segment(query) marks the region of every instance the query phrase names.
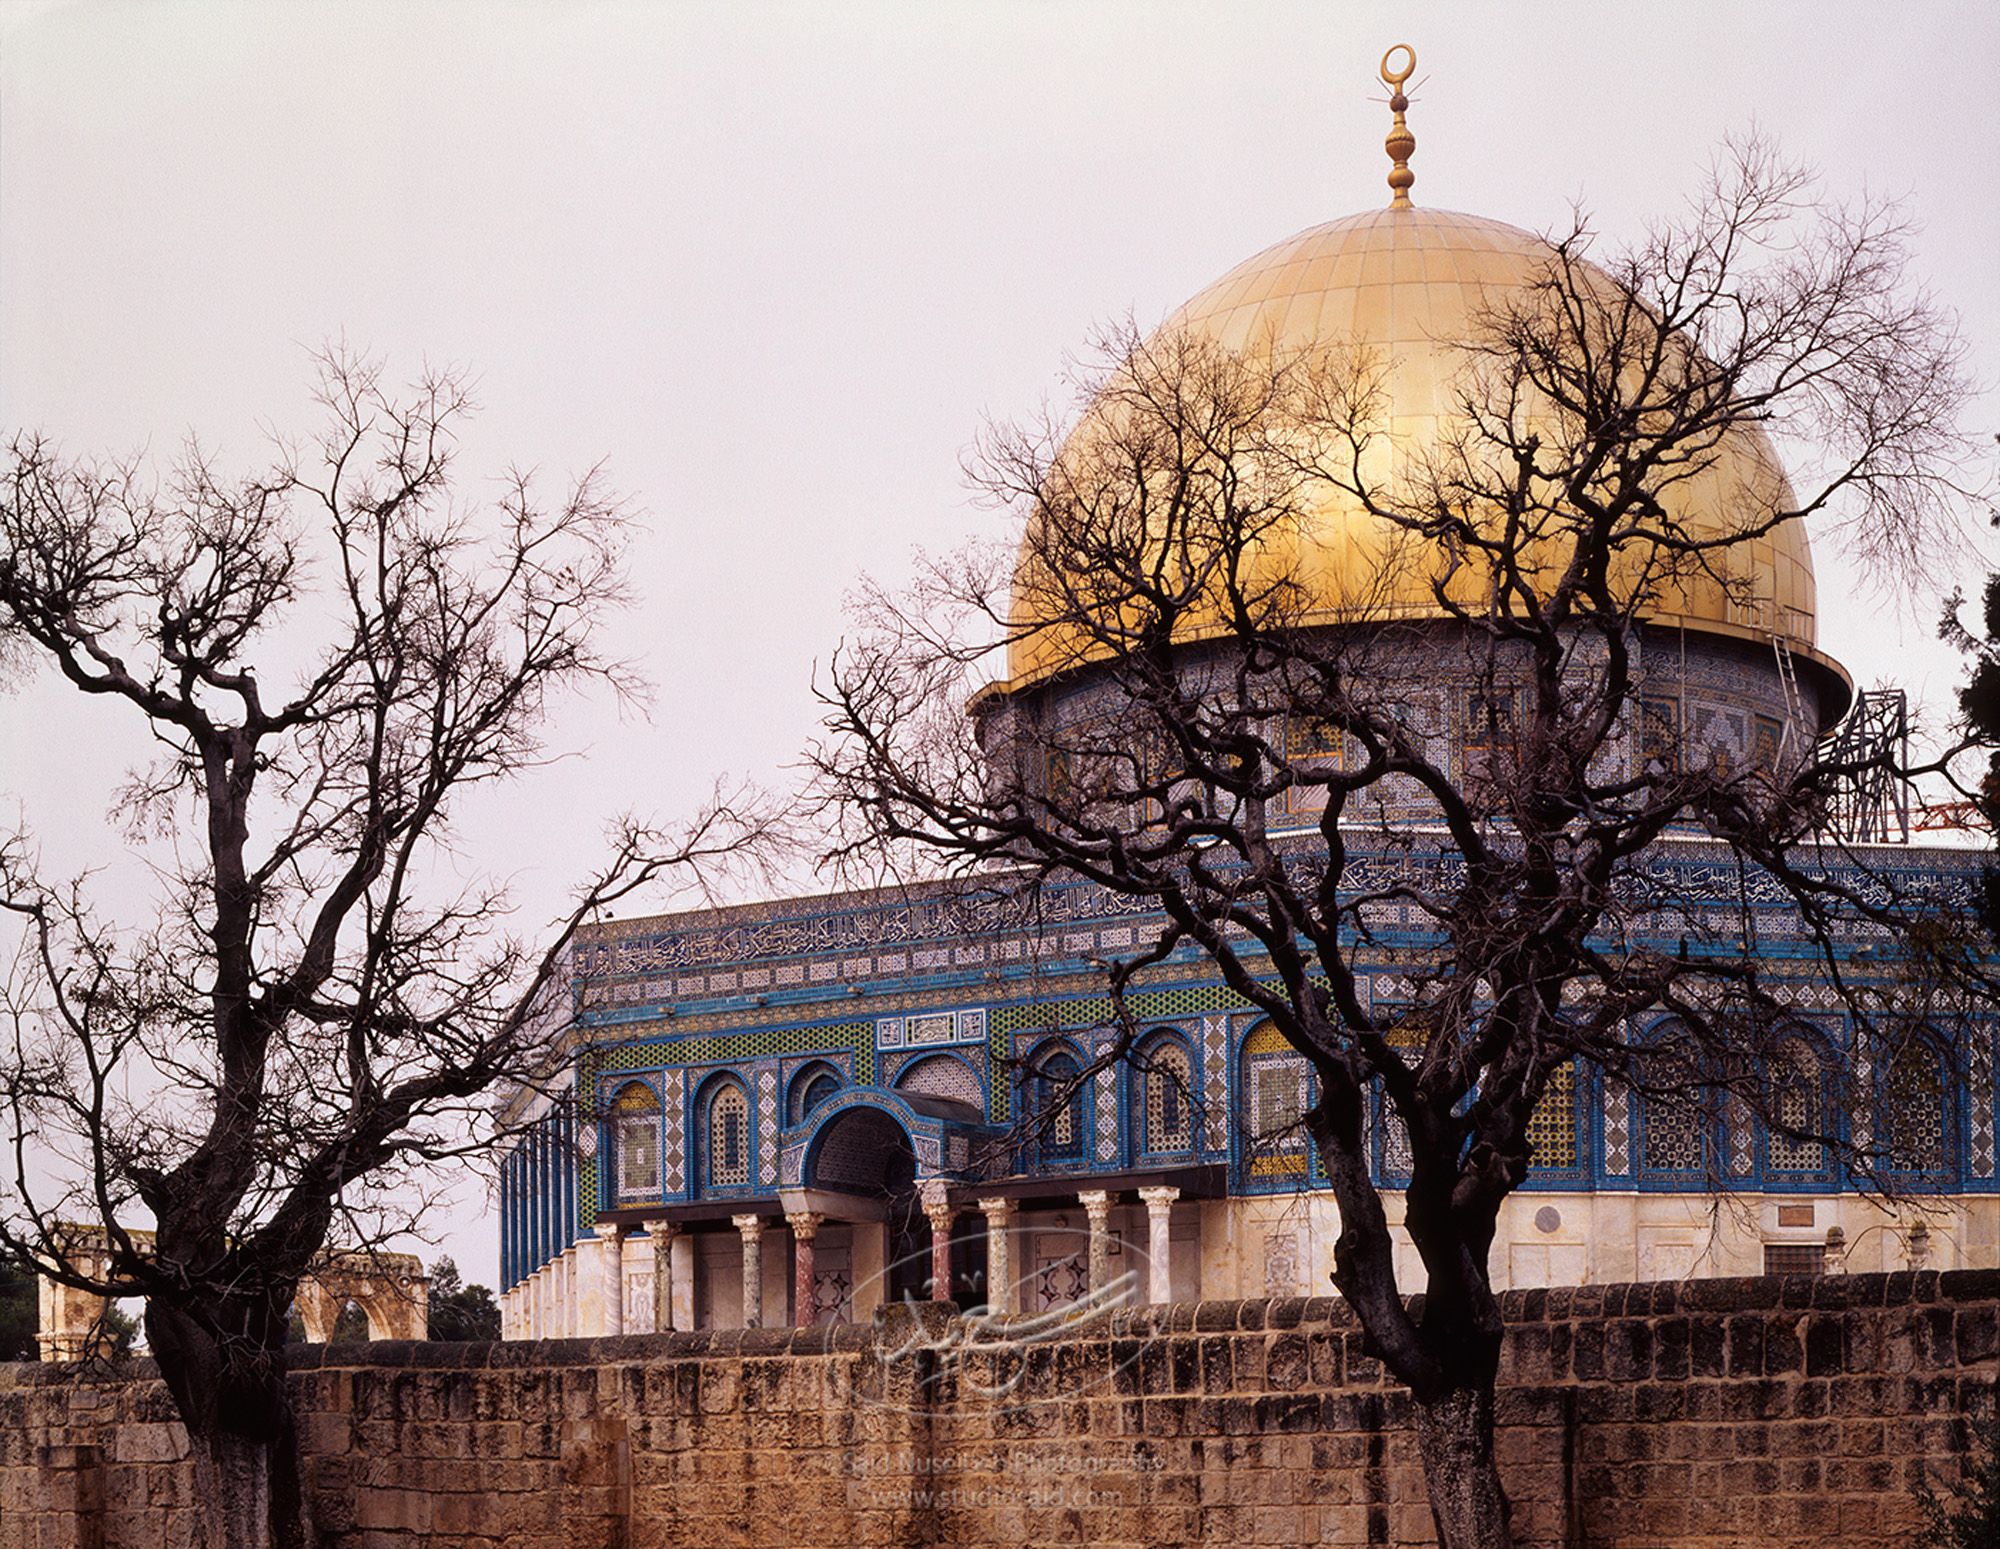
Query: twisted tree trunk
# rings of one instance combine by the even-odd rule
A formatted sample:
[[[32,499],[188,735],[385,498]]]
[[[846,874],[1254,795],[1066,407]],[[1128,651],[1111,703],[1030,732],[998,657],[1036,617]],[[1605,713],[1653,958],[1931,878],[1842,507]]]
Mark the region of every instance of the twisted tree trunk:
[[[312,1537],[299,1466],[296,1430],[286,1385],[284,1347],[269,1338],[274,1325],[282,1338],[283,1313],[261,1305],[226,1302],[197,1316],[155,1298],[149,1301],[145,1317],[149,1343],[189,1435],[200,1549],[307,1549]]]
[[[1512,1549],[1508,1503],[1499,1478],[1494,1443],[1494,1394],[1491,1387],[1465,1386],[1415,1400],[1416,1431],[1440,1549]]]

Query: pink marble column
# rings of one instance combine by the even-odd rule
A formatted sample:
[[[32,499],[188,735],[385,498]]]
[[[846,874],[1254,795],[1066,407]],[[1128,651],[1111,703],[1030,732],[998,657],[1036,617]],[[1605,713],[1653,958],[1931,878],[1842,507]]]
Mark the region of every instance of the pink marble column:
[[[932,1179],[924,1182],[920,1189],[922,1207],[932,1230],[932,1300],[947,1301],[952,1300],[950,1287],[951,1229],[956,1214],[948,1199],[947,1186],[943,1180]]]
[[[794,1294],[796,1327],[808,1327],[814,1322],[815,1302],[814,1238],[825,1216],[815,1212],[788,1213],[786,1218],[794,1237],[795,1281]]]

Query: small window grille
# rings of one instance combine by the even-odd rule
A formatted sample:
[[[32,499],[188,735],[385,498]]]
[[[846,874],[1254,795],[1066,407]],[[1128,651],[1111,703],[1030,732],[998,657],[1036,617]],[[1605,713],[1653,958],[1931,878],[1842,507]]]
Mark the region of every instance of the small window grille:
[[[1299,760],[1342,765],[1345,748],[1345,735],[1337,726],[1317,716],[1293,715],[1287,719],[1286,749],[1288,757]]]
[[[1509,689],[1490,692],[1476,692],[1469,696],[1463,740],[1463,774],[1466,781],[1496,789],[1512,779],[1516,762],[1518,742],[1518,712],[1515,693]]]
[[[1651,1097],[1646,1101],[1644,1156],[1645,1166],[1651,1171],[1688,1173],[1702,1171],[1705,1161],[1701,1137],[1702,1115],[1686,1098]]]
[[[1660,1030],[1661,1045],[1648,1052],[1642,1063],[1647,1090],[1641,1101],[1641,1166],[1650,1172],[1687,1174],[1705,1172],[1709,1159],[1706,1138],[1710,1115],[1696,1069],[1676,1042],[1687,1034],[1677,1023],[1668,1023]]]
[[[814,1111],[837,1095],[839,1090],[839,1079],[829,1073],[822,1073],[813,1077],[806,1088],[801,1104],[802,1116],[810,1116]]]
[[[1378,1080],[1376,1087],[1381,1118],[1382,1168],[1389,1173],[1408,1174],[1413,1171],[1413,1154],[1406,1122]],[[1411,1008],[1384,1007],[1385,1012],[1396,1012],[1396,1020],[1387,1033],[1387,1043],[1403,1055],[1406,1064],[1412,1063],[1428,1042],[1429,1030],[1421,1014]]]
[[[1781,1244],[1767,1243],[1764,1247],[1764,1273],[1768,1275],[1819,1275],[1825,1273],[1825,1247],[1820,1244]]]
[[[650,1087],[638,1082],[627,1085],[614,1100],[613,1113],[617,1193],[621,1199],[657,1199],[661,1188],[660,1155],[661,1139],[659,1102]]]
[[[1944,1155],[1944,1093],[1939,1060],[1926,1044],[1914,1039],[1899,1052],[1890,1066],[1886,1087],[1887,1110],[1885,1127],[1891,1166],[1901,1171],[1928,1172],[1942,1170]]]
[[[1078,1084],[1079,1068],[1074,1058],[1066,1053],[1059,1052],[1046,1059],[1040,1067],[1038,1109],[1048,1115],[1047,1127],[1042,1132],[1041,1148],[1043,1156],[1050,1159],[1071,1159],[1081,1156],[1083,1147],[1082,1092]]]
[[[1259,1177],[1300,1177],[1308,1171],[1306,1136],[1300,1121],[1310,1105],[1311,1068],[1294,1051],[1276,1026],[1266,1021],[1251,1031],[1241,1049],[1244,1074],[1241,1121],[1248,1147],[1250,1174]]]
[[[1290,1140],[1303,1114],[1302,1072],[1295,1061],[1284,1060],[1257,1067],[1257,1138],[1263,1142],[1272,1143]]]
[[[1772,1076],[1771,1113],[1777,1127],[1810,1134],[1823,1128],[1825,1107],[1820,1066],[1809,1049],[1794,1043],[1783,1050]],[[1767,1153],[1769,1166],[1775,1170],[1819,1172],[1826,1167],[1825,1143],[1784,1133],[1774,1126],[1768,1137]]]
[[[1301,1122],[1308,1103],[1309,1071],[1303,1060],[1293,1057],[1262,1059],[1251,1065],[1252,1174],[1296,1176],[1306,1171],[1306,1144]]]
[[[1406,1122],[1385,1094],[1382,1100],[1382,1133],[1383,1167],[1386,1172],[1408,1175],[1413,1169],[1413,1154]]]
[[[741,1087],[729,1085],[720,1089],[711,1101],[709,1119],[709,1181],[712,1186],[723,1187],[747,1184],[749,1178],[748,1104]]]
[[[1145,1099],[1146,1149],[1155,1152],[1187,1149],[1191,1138],[1189,1115],[1189,1068],[1186,1053],[1176,1044],[1168,1042],[1156,1046],[1149,1057],[1145,1073]]]
[[[1777,773],[1783,728],[1781,722],[1769,717],[1759,715],[1754,718],[1752,732],[1751,764],[1756,771],[1767,776]]]
[[[1531,1167],[1549,1169],[1571,1169],[1578,1165],[1576,1070],[1573,1060],[1554,1070],[1527,1126]]]

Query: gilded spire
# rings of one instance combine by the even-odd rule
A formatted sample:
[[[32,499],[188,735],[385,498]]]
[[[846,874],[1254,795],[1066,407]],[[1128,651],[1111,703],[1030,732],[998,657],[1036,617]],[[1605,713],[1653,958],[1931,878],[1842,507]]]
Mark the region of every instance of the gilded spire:
[[[1385,142],[1385,150],[1394,163],[1387,180],[1393,194],[1390,208],[1411,208],[1409,191],[1416,179],[1408,163],[1416,147],[1416,140],[1406,123],[1404,114],[1410,102],[1402,88],[1416,68],[1415,51],[1409,44],[1393,46],[1382,58],[1379,77],[1391,90],[1389,105],[1394,115],[1393,127]],[[1404,56],[1402,69],[1391,70],[1391,62],[1399,53]]]

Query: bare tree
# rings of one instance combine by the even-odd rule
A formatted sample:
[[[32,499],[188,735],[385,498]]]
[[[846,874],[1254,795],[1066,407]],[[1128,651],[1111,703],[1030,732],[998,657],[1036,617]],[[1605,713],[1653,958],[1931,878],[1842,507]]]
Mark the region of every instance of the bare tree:
[[[472,793],[537,766],[553,697],[594,683],[629,696],[636,679],[598,646],[601,623],[629,597],[619,558],[627,513],[594,471],[549,505],[521,473],[506,478],[490,510],[467,509],[453,483],[455,435],[470,406],[458,377],[433,374],[400,396],[366,362],[331,354],[320,363],[325,432],[259,477],[231,483],[194,449],[156,486],[137,464],[69,459],[38,436],[15,440],[0,490],[0,633],[79,692],[124,706],[160,749],[122,794],[115,817],[157,881],[142,907],[120,916],[92,894],[102,879],[49,879],[26,832],[0,842],[0,905],[22,928],[3,994],[8,1036],[0,1076],[14,1163],[0,1204],[0,1243],[76,1289],[145,1300],[145,1332],[191,1438],[206,1545],[243,1546],[309,1542],[284,1383],[287,1316],[296,1286],[334,1235],[350,1245],[406,1224],[432,1165],[491,1141],[496,1081],[541,1081],[555,1065],[564,956],[578,926],[641,887],[688,884],[759,855],[774,829],[749,791],[723,792],[683,827],[616,824],[608,858],[550,929],[525,942],[510,931],[505,888],[461,879],[452,828]],[[103,1259],[70,1250],[82,1235],[110,1245]]]
[[[1333,1280],[1410,1394],[1441,1544],[1496,1549],[1511,1541],[1493,1450],[1494,1383],[1504,1332],[1487,1265],[1501,1204],[1529,1173],[1532,1120],[1553,1083],[1590,1069],[1686,1113],[1690,1132],[1756,1114],[1778,1134],[1837,1149],[1864,1179],[1893,1173],[1895,1136],[1842,1127],[1840,1091],[1803,1105],[1780,1077],[1798,982],[1758,950],[1750,912],[1775,896],[1881,1070],[1912,1037],[1946,1037],[1970,1015],[1986,969],[1941,898],[1825,838],[1821,823],[1832,787],[1855,772],[1812,752],[1820,728],[1781,620],[1742,629],[1792,708],[1767,747],[1726,757],[1651,708],[1672,633],[1647,621],[1696,610],[1756,622],[1768,546],[1815,522],[1904,578],[1935,555],[1958,506],[1956,412],[1966,386],[1952,320],[1909,284],[1894,207],[1837,208],[1760,141],[1733,145],[1688,213],[1600,265],[1585,221],[1555,238],[1529,284],[1493,293],[1454,350],[1453,406],[1436,436],[1389,459],[1392,360],[1339,341],[1226,349],[1199,330],[1116,331],[1080,377],[1081,421],[993,430],[977,451],[973,479],[1018,521],[1022,546],[930,561],[909,596],[872,589],[824,691],[830,735],[816,755],[847,857],[893,853],[910,867],[1083,879],[1155,906],[1157,927],[1109,971],[1124,1055],[1137,1031],[1124,992],[1188,943],[1310,1063],[1318,1095],[1302,1119],[1341,1213]],[[1408,1143],[1402,1224],[1424,1267],[1422,1286],[1401,1285],[1368,1137],[1375,1106]],[[1691,833],[1742,890],[1741,900],[1697,896],[1660,857],[1664,842]],[[1800,493],[1777,468],[1767,432],[1799,448]],[[1892,968],[1862,976],[1853,955],[1863,940]],[[1393,1001],[1367,989],[1389,967],[1403,986]],[[989,681],[1004,648],[1014,681]]]

